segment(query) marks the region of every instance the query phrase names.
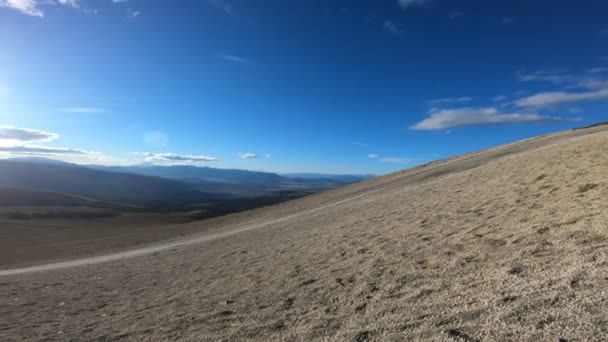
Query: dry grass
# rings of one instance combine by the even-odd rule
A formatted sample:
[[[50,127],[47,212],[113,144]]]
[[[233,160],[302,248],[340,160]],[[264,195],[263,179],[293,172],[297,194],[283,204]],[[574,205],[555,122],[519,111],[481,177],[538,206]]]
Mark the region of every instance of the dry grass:
[[[511,147],[471,155],[484,163],[476,164],[463,157],[303,199],[272,208],[234,216],[234,220],[262,220],[320,203],[336,202],[282,221],[271,221],[266,227],[205,243],[138,258],[90,266],[0,278],[0,333],[5,341],[37,340],[218,341],[312,341],[399,341],[408,340],[457,341],[491,341],[520,340],[536,341],[607,340],[608,334],[606,280],[608,276],[608,186],[608,133],[599,127],[593,135],[565,133],[544,146],[536,139]],[[501,157],[485,159],[490,154]]]

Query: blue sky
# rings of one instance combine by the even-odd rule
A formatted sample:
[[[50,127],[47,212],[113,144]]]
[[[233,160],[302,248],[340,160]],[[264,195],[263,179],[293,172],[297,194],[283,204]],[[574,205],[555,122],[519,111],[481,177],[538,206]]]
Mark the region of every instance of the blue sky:
[[[122,0],[0,0],[0,152],[4,158],[19,155],[42,155],[83,163],[130,164],[148,161],[160,164],[188,164],[285,172],[370,173],[381,174],[437,159],[607,119],[608,83],[608,1],[391,0],[381,1],[191,0],[168,1]]]

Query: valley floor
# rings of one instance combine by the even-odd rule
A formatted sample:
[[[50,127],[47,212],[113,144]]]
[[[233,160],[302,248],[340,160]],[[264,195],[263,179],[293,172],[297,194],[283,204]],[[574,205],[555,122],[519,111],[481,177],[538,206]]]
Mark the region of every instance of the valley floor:
[[[608,252],[608,127],[599,127],[537,138],[443,161],[274,206],[189,225],[207,225],[213,234],[255,223],[255,228],[193,244],[164,248],[142,256],[95,264],[0,276],[0,339],[4,341],[111,341],[180,341],[289,340],[387,341],[420,340],[447,341],[528,340],[567,341],[608,339],[607,300]]]

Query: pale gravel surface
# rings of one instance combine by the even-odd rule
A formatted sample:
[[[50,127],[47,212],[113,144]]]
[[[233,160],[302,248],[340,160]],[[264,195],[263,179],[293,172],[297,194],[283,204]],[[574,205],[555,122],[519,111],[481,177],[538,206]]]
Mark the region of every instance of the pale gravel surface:
[[[71,267],[52,271],[0,277],[0,341],[240,341],[310,341],[392,341],[415,340],[450,341],[560,341],[600,341],[608,339],[608,253],[608,132],[600,128],[582,132],[563,133],[454,159],[302,199],[276,207],[238,216],[244,222],[268,222],[255,229],[197,244],[170,249],[140,257],[87,266]],[[316,205],[313,211],[305,210],[283,221],[275,217]],[[224,229],[234,229],[228,220]]]

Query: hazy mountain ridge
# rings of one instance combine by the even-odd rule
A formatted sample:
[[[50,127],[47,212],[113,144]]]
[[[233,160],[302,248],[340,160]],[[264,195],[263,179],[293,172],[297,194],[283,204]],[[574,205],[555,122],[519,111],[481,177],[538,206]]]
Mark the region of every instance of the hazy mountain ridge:
[[[198,190],[189,184],[179,181],[148,176],[123,173],[107,172],[70,164],[51,164],[4,160],[0,160],[0,185],[21,188],[36,189],[67,194],[86,196],[103,200],[115,200],[131,203],[184,203],[217,200],[222,198],[217,194],[208,194]]]
[[[177,210],[212,205],[214,207],[205,207],[204,212],[224,212],[223,202],[229,208],[240,208],[245,209],[255,207],[256,199],[262,204],[271,204],[351,183],[357,180],[356,176],[343,177],[339,176],[328,177],[292,178],[272,173],[253,171],[190,166],[168,166],[146,165],[122,166],[79,165],[52,159],[36,157],[24,157],[0,160],[0,186],[11,191],[5,191],[5,205],[34,205],[100,206],[104,207],[124,204],[156,208],[163,206]],[[16,196],[14,200],[9,199],[9,192]],[[77,199],[84,195],[86,199]]]

